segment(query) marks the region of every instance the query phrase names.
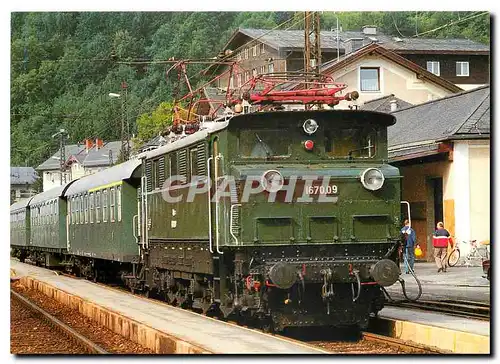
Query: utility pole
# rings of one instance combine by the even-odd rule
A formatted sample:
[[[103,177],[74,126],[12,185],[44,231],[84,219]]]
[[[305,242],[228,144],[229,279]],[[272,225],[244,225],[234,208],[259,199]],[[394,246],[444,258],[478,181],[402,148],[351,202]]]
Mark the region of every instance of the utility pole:
[[[304,68],[305,72],[314,72],[319,73],[320,69],[321,59],[320,27],[320,12],[308,12],[306,11],[304,15],[305,16],[304,23],[305,21],[304,30],[305,39],[304,56]],[[314,35],[314,43],[311,42],[311,35]]]
[[[65,129],[61,128],[58,133],[56,133],[51,137],[53,138],[57,136],[59,136],[60,148],[60,179],[61,185],[65,184],[67,181],[66,182],[65,167],[65,143],[66,133]]]
[[[129,138],[130,140],[129,131],[129,125],[127,112],[126,108],[127,96],[127,92],[128,86],[126,82],[122,81],[121,85],[124,95],[122,99],[122,110],[121,133],[121,154],[124,161],[128,160],[130,156],[130,147]]]

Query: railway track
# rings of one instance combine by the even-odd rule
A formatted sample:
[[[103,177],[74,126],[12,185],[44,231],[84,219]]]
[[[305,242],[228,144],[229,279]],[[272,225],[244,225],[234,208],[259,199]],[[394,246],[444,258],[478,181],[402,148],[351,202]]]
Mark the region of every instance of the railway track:
[[[109,354],[108,352],[82,335],[66,324],[47,312],[43,309],[20,294],[11,289],[11,297],[15,302],[15,303],[20,305],[25,309],[29,310],[32,315],[43,321],[83,349],[82,354],[88,353],[89,354]]]
[[[469,301],[464,301],[442,300],[438,301],[428,300],[419,300],[415,302],[386,302],[387,306],[416,309],[421,310],[448,314],[461,317],[478,319],[483,320],[490,320],[490,305],[485,303]]]

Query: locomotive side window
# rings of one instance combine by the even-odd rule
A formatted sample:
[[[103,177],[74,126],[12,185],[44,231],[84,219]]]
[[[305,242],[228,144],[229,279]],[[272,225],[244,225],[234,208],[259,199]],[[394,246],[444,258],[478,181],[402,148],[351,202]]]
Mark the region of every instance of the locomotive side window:
[[[103,222],[107,222],[107,216],[108,198],[108,191],[106,188],[103,192],[102,207],[103,205]]]
[[[90,211],[89,222],[92,223],[94,222],[94,192],[91,192],[89,196],[90,200],[89,206]]]
[[[271,130],[267,129],[259,130],[241,130],[239,136],[239,152],[241,157],[248,158],[286,157],[290,154],[289,149],[290,143],[290,134],[285,132],[282,130]]]
[[[99,223],[100,221],[100,217],[101,209],[100,211],[101,203],[101,192],[99,191],[97,192],[96,193],[96,223]]]
[[[110,190],[110,222],[115,222],[115,189],[113,186]]]
[[[121,186],[117,186],[117,191],[116,189],[117,196],[116,194],[117,206],[117,215],[118,221],[121,221]]]
[[[333,129],[325,131],[325,152],[331,157],[348,159],[353,158],[372,158],[376,155],[377,137],[376,129],[371,128],[346,128],[335,130]]]

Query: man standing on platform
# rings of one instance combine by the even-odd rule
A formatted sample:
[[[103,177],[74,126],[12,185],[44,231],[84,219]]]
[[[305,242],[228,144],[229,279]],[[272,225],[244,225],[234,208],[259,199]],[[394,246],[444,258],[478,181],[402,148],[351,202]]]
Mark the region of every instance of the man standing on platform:
[[[401,229],[401,233],[405,235],[405,246],[403,251],[406,258],[405,261],[405,274],[409,274],[414,269],[415,253],[416,234],[414,230],[410,227],[409,219],[404,221],[405,226]]]
[[[434,255],[436,264],[438,268],[438,273],[442,271],[442,272],[446,272],[447,264],[446,257],[447,259],[447,249],[450,235],[448,231],[444,227],[443,222],[437,222],[437,230],[434,232],[433,237]]]

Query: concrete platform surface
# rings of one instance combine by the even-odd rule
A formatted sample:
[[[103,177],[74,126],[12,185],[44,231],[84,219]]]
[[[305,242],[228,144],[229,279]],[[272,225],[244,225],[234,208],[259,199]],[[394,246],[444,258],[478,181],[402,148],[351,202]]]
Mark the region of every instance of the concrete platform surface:
[[[213,353],[236,354],[315,354],[329,353],[318,348],[296,342],[291,342],[275,336],[266,334],[228,323],[202,316],[192,312],[122,292],[104,287],[85,280],[75,279],[58,275],[48,270],[11,260],[11,266],[15,271],[17,276],[29,276],[65,292],[82,298],[104,308],[132,319],[147,326],[203,348]]]
[[[379,316],[381,318],[402,321],[407,321],[429,326],[438,327],[459,331],[471,333],[484,336],[490,336],[490,321],[485,321],[465,318],[438,313],[421,311],[420,310],[404,309],[396,307],[386,307],[380,311]]]
[[[427,262],[423,263],[415,263],[414,271],[422,286],[422,299],[432,300],[445,299],[464,300],[490,303],[490,281],[483,277],[482,267],[470,267],[464,266],[448,267],[446,273],[437,273],[437,268],[434,262]],[[402,276],[405,280],[409,298],[415,297],[418,291],[416,282],[411,274],[403,274]],[[397,283],[386,289],[395,299],[403,299],[400,283]]]

